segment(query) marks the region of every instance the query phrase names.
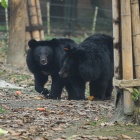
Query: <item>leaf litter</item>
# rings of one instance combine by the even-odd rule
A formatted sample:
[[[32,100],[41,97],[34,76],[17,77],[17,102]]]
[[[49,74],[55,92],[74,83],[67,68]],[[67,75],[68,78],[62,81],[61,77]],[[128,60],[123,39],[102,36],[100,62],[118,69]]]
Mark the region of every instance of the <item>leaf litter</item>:
[[[89,100],[80,101],[66,100],[67,95],[64,89],[61,100],[57,100],[45,99],[34,90],[33,83],[33,77],[26,68],[19,68],[8,65],[1,64],[0,69],[1,79],[6,81],[19,87],[25,88],[20,90],[10,89],[0,89],[0,129],[8,133],[0,135],[0,140],[115,140],[128,139],[135,140],[140,139],[140,131],[138,126],[121,124],[121,125],[109,122],[114,112],[114,101],[113,96],[110,101],[94,101],[93,97]],[[46,85],[47,88],[50,88],[51,80]],[[16,77],[20,77],[19,79]]]

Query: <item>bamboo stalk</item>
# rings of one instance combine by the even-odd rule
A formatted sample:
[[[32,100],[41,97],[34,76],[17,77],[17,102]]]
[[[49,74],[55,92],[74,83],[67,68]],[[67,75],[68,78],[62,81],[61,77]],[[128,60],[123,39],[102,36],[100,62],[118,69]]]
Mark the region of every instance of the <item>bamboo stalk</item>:
[[[27,31],[25,33],[25,51],[27,51],[29,49],[28,42],[31,38],[31,33]],[[28,4],[26,7],[26,18],[27,16],[26,23],[26,27],[29,26],[29,21],[28,8]]]
[[[5,15],[6,27],[6,28],[7,33],[9,29],[8,22],[8,10],[9,9],[5,8]]]
[[[120,79],[122,78],[121,71],[121,52],[120,54],[121,50],[121,45],[120,41],[121,43],[120,32],[120,17],[119,12],[120,14],[119,7],[120,9],[119,4],[119,0],[113,0],[112,2],[113,8],[112,6],[113,12],[113,34],[114,40],[113,38],[114,48],[114,75],[115,79]]]
[[[113,17],[113,33],[114,41],[113,39],[114,49],[114,78],[120,80],[122,78],[121,69],[122,68],[121,65],[122,65],[121,62],[121,56],[120,51],[121,53],[120,49],[121,51],[121,45],[120,41],[121,43],[120,32],[120,16],[119,12],[120,14],[119,8],[120,10],[120,0],[114,0],[112,1]],[[117,99],[118,101],[117,96],[118,98],[117,94],[120,93],[120,89],[118,87],[114,86],[115,102],[115,108],[117,108]]]
[[[96,24],[98,11],[98,7],[95,7],[95,11],[93,20],[92,33],[93,35],[95,32]]]
[[[6,30],[7,34],[6,35],[8,41],[9,37],[9,33],[8,35],[9,31],[8,21],[9,23],[8,18],[8,10],[9,9],[5,8],[5,16],[6,26]]]
[[[126,80],[120,80],[114,79],[113,84],[115,85],[113,86],[118,86],[120,88],[124,88],[135,87],[140,86],[140,79]]]
[[[134,66],[136,78],[138,78],[139,80],[140,76],[140,25],[139,10],[139,5],[138,0],[131,0],[131,4],[132,18],[132,36],[133,42],[134,58]]]
[[[132,79],[133,79],[133,66],[132,49],[132,38],[131,34],[132,36],[131,27],[131,15],[130,4],[130,0],[122,0],[120,1],[121,3],[121,23],[122,39],[122,60],[123,68],[122,66],[123,74],[123,79],[127,80]],[[134,111],[134,102],[133,102],[131,93],[125,90],[123,91],[124,97],[124,114],[128,115],[132,115]]]
[[[139,7],[139,1],[137,0],[131,0],[131,4],[132,18],[132,34],[133,44],[134,60],[134,65],[135,75],[136,79],[140,79],[140,18],[139,13],[140,15],[139,10],[140,10]],[[139,111],[140,101],[140,97],[139,100],[137,102],[134,115],[135,116],[135,120],[138,124],[140,120],[138,116],[139,114],[138,109]],[[138,89],[140,93],[140,86],[138,86]]]
[[[47,2],[46,6],[47,8],[47,35],[50,35],[50,2]]]
[[[40,6],[40,0],[36,0],[36,8],[38,21],[38,25],[42,25],[43,24],[42,19],[41,11]],[[40,39],[43,40],[44,40],[44,30],[40,30]]]
[[[121,80],[122,78],[122,71],[121,54],[121,41],[120,24],[120,0],[114,0],[112,1],[113,23],[113,36],[114,40],[113,38],[114,54],[114,77],[115,81],[117,80]],[[123,107],[124,109],[123,103],[123,99],[122,90],[118,87],[115,85],[114,84],[114,89],[115,101],[114,100],[115,104],[115,112],[112,118],[112,120],[113,122],[121,120],[121,119],[123,115]]]
[[[29,10],[30,24],[30,25],[34,25],[32,26],[37,25],[38,25],[37,13],[36,8],[35,0],[28,0]],[[40,34],[38,30],[34,30],[36,31],[32,31],[32,37],[37,40],[40,40]]]

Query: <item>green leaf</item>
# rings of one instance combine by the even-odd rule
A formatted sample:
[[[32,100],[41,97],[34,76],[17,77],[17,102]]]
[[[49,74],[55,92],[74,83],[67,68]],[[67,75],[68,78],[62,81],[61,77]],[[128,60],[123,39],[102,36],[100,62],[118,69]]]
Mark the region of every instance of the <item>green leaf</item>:
[[[139,92],[138,89],[134,88],[134,92],[137,93]]]
[[[8,6],[8,1],[6,0],[1,0],[1,5],[5,8],[9,7]]]
[[[3,130],[5,129],[0,128],[0,135],[7,134],[9,132],[5,130]]]
[[[133,89],[134,91],[132,95],[133,100],[136,101],[139,99],[140,95],[139,91],[137,91],[139,90],[135,88]]]

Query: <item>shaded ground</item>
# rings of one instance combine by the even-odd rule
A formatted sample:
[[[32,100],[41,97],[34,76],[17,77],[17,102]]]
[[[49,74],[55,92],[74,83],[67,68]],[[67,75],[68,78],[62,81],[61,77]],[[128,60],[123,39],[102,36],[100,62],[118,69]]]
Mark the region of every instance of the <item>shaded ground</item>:
[[[87,101],[89,100],[81,101],[70,101],[66,100],[67,95],[64,90],[62,97],[62,100],[58,100],[44,99],[39,94],[34,91],[33,84],[33,76],[28,72],[26,68],[22,69],[8,65],[0,64],[0,80],[4,80],[8,82],[24,88],[24,90],[20,90],[21,94],[17,95],[16,90],[12,89],[0,88],[0,128],[8,131],[8,133],[0,136],[0,140],[66,140],[122,140],[120,139],[140,140],[140,127],[136,125],[132,124],[125,124],[111,123],[107,122],[112,118],[114,108],[113,97],[111,101]],[[45,86],[50,87],[50,82]],[[88,95],[88,89],[87,92]]]

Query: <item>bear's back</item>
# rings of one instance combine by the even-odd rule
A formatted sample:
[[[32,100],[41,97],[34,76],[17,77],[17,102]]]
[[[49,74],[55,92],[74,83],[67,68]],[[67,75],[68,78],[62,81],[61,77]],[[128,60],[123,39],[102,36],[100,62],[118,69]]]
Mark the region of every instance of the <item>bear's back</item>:
[[[87,38],[81,43],[80,44],[79,46],[83,48],[84,48],[84,49],[90,56],[91,52],[92,54],[95,53],[95,55],[100,54],[101,51],[105,51],[110,57],[110,59],[113,63],[113,38],[110,36],[103,34],[95,34]]]

